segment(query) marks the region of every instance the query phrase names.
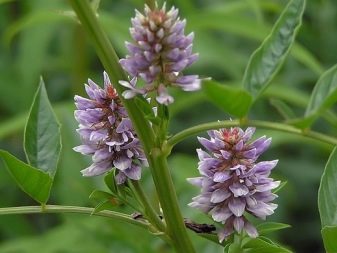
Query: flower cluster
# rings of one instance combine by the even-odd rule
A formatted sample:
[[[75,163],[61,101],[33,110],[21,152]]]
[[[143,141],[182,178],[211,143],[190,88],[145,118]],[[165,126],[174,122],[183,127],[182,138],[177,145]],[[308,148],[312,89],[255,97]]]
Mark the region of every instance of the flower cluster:
[[[207,132],[211,139],[202,138],[198,138],[200,143],[206,148],[208,152],[206,152],[201,149],[197,149],[199,160],[199,171],[202,177],[192,178],[188,179],[190,183],[201,188],[201,194],[193,198],[193,201],[189,205],[197,208],[211,215],[216,222],[220,222],[225,225],[218,234],[221,242],[235,231],[240,232],[245,231],[251,237],[258,237],[257,229],[245,218],[244,213],[246,212],[256,217],[263,219],[272,214],[277,207],[275,203],[271,203],[277,196],[270,191],[279,186],[280,182],[276,181],[269,177],[271,170],[277,165],[277,160],[257,162],[258,157],[270,146],[271,139],[264,136],[254,141],[250,140],[256,128],[248,128],[244,131],[238,127],[233,128],[216,130]]]
[[[122,94],[126,98],[131,98],[138,94],[146,94],[153,91],[157,93],[156,99],[159,103],[167,105],[173,102],[173,98],[167,93],[167,86],[177,86],[181,88],[185,91],[192,91],[200,89],[200,80],[198,75],[182,75],[181,71],[197,60],[198,54],[192,54],[192,43],[194,36],[193,32],[185,37],[184,32],[186,21],[179,18],[177,9],[173,7],[166,13],[165,5],[160,9],[156,7],[153,11],[147,6],[145,6],[144,15],[136,10],[136,17],[132,19],[132,28],[129,30],[134,41],[133,43],[126,42],[126,46],[128,50],[129,54],[126,58],[120,60],[121,65],[129,74],[132,78],[131,82],[123,81],[119,83],[129,89]],[[144,87],[140,88],[136,88],[137,78],[142,78],[146,83]]]
[[[94,176],[102,174],[110,170],[114,167],[119,171],[116,176],[116,180],[119,184],[124,183],[127,178],[138,180],[141,178],[141,165],[147,166],[147,161],[141,146],[126,111],[117,95],[116,91],[111,84],[108,76],[104,71],[104,89],[101,88],[90,79],[85,86],[89,99],[79,96],[75,96],[75,104],[77,108],[75,111],[75,117],[79,124],[78,132],[82,140],[83,145],[75,147],[74,150],[85,155],[92,155],[92,165],[81,171],[84,176]]]

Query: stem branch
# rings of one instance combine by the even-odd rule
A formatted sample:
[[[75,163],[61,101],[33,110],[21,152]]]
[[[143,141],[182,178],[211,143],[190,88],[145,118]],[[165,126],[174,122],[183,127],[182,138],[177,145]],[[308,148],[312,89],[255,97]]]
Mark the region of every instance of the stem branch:
[[[159,216],[155,211],[151,205],[148,199],[140,185],[138,181],[132,180],[132,184],[140,200],[144,206],[146,215],[149,220],[156,226],[158,230],[163,231],[167,230],[166,229],[166,228]]]
[[[124,214],[118,212],[105,210],[97,213],[93,213],[94,208],[74,206],[50,205],[46,205],[41,208],[41,206],[30,206],[14,207],[0,208],[0,215],[22,214],[43,213],[77,213],[98,216],[112,218],[116,220],[123,221],[143,228],[148,229],[150,224],[143,220],[138,220],[133,218],[129,215]]]
[[[333,145],[337,145],[337,138],[330,136],[317,132],[309,130],[303,130],[290,125],[265,121],[255,120],[245,120],[243,123],[238,120],[225,120],[227,121],[208,122],[210,123],[201,124],[184,130],[178,133],[171,137],[168,141],[168,146],[172,147],[181,141],[186,138],[194,135],[208,130],[215,129],[230,127],[239,126],[252,126],[281,131],[303,136]]]

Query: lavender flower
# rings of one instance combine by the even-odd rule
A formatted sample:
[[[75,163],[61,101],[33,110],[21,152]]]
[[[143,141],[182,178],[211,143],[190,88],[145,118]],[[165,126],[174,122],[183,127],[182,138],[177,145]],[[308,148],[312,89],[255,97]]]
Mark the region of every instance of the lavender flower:
[[[141,146],[126,111],[121,102],[116,91],[111,84],[108,76],[104,71],[104,89],[101,88],[90,79],[85,86],[89,99],[75,95],[75,104],[78,110],[75,110],[75,117],[79,124],[77,131],[80,135],[83,144],[74,148],[75,151],[87,155],[92,155],[92,159],[93,163],[87,168],[81,171],[84,176],[94,176],[102,174],[110,170],[114,167],[119,171],[116,176],[116,180],[119,184],[124,183],[127,178],[138,180],[141,178],[141,165],[147,166],[147,161]]]
[[[258,237],[257,229],[245,218],[244,213],[246,212],[256,217],[263,219],[272,214],[278,205],[271,203],[277,196],[270,191],[279,186],[280,182],[269,178],[271,171],[277,164],[278,160],[257,162],[258,157],[268,148],[271,142],[271,138],[262,137],[254,141],[249,141],[256,129],[250,127],[244,131],[238,127],[233,128],[216,130],[207,132],[211,139],[202,138],[198,138],[200,143],[205,147],[208,152],[206,152],[201,149],[197,149],[199,160],[199,171],[202,177],[192,178],[188,179],[190,183],[201,188],[201,194],[193,198],[193,201],[189,205],[197,208],[211,215],[214,221],[224,223],[224,227],[218,234],[220,242],[227,238],[235,231],[239,233],[244,230],[250,237]]]
[[[184,35],[184,31],[186,20],[181,20],[178,16],[178,10],[173,7],[166,13],[165,3],[161,9],[156,8],[152,10],[145,4],[144,15],[136,10],[136,17],[131,20],[133,27],[129,30],[134,41],[133,43],[126,42],[126,46],[130,54],[124,59],[120,60],[121,65],[129,74],[133,78],[131,82],[121,81],[120,84],[130,89],[122,95],[126,98],[130,98],[138,94],[146,94],[152,91],[156,91],[158,103],[167,105],[173,102],[173,98],[167,93],[167,86],[177,86],[181,88],[185,91],[194,91],[200,89],[200,78],[196,75],[182,75],[181,71],[197,60],[198,54],[192,54],[192,42],[195,34]],[[136,88],[136,78],[140,77],[145,81],[146,85],[141,88]]]

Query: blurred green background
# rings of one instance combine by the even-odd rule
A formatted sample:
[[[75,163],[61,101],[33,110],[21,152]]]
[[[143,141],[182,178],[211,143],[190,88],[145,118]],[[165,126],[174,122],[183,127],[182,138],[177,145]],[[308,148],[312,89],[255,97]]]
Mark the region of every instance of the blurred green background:
[[[72,147],[79,145],[79,139],[75,132],[77,126],[73,118],[73,95],[84,94],[83,84],[88,77],[101,84],[103,68],[89,41],[76,20],[67,1],[23,0],[0,0],[0,148],[8,150],[24,160],[22,145],[24,123],[35,91],[38,85],[40,74],[44,77],[48,92],[62,126],[63,150],[49,204],[95,206],[87,197],[95,188],[104,189],[103,178],[83,178],[79,171],[89,165],[91,161],[72,151]],[[288,0],[177,0],[167,2],[168,6],[174,5],[180,9],[180,16],[187,19],[187,32],[195,31],[194,51],[200,53],[200,59],[188,72],[207,76],[229,85],[240,85],[244,71],[250,55],[259,45],[268,33]],[[43,253],[171,252],[170,248],[154,236],[130,225],[102,218],[73,215],[40,215],[0,216],[0,253]],[[279,194],[277,211],[269,220],[292,224],[291,228],[275,234],[273,238],[297,252],[314,253],[324,252],[320,235],[320,224],[317,206],[317,194],[320,176],[332,147],[303,138],[278,132],[258,130],[256,136],[263,135],[273,136],[273,145],[262,159],[280,159],[274,177],[288,182]],[[310,0],[307,4],[303,23],[295,45],[281,70],[264,96],[254,104],[250,114],[250,118],[277,121],[284,121],[278,107],[281,102],[292,108],[297,116],[302,116],[311,91],[319,75],[337,62],[337,0]],[[209,221],[207,217],[187,206],[191,199],[199,190],[186,183],[186,177],[197,176],[197,161],[195,149],[199,146],[195,138],[189,138],[175,148],[169,160],[184,216],[197,221]],[[173,133],[198,123],[226,119],[230,117],[213,106],[201,92],[187,93],[174,91],[176,103],[170,106],[171,123],[170,128]],[[135,8],[142,10],[143,2],[139,0],[102,0],[98,12],[101,23],[108,34],[120,57],[125,56],[124,40],[130,40],[128,30]],[[34,201],[21,192],[0,162],[0,207],[35,205]],[[336,133],[336,118],[325,117],[314,125],[315,129],[332,135]],[[190,233],[199,252],[222,252],[220,247]],[[145,171],[142,182],[150,196],[153,191],[149,172]],[[120,211],[131,213],[130,208],[118,207]]]

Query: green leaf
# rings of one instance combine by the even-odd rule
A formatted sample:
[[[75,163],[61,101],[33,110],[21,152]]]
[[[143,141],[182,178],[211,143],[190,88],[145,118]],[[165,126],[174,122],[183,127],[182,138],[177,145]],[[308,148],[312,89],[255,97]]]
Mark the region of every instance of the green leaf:
[[[289,120],[295,118],[296,116],[294,112],[286,103],[279,99],[270,99],[270,103],[273,107],[277,108],[276,109],[279,113],[285,120]]]
[[[336,241],[337,235],[337,226],[325,226],[321,231],[323,239],[325,249],[327,253],[336,253],[337,251],[337,239]]]
[[[106,210],[113,210],[113,208],[118,204],[117,200],[114,204],[112,201],[114,200],[105,200],[107,201],[103,201],[96,206],[93,211],[92,214],[95,214],[101,211]]]
[[[265,222],[256,226],[257,229],[260,235],[264,235],[269,233],[272,232],[283,229],[291,227],[290,226],[290,225],[282,223],[270,222]]]
[[[115,206],[119,204],[118,197],[117,195],[111,194],[107,192],[99,190],[95,190],[90,194],[89,199],[98,201],[98,203],[92,213],[93,214],[97,213],[103,210],[110,210]]]
[[[329,158],[324,170],[321,180],[318,195],[318,206],[321,220],[321,224],[323,228],[326,226],[337,226],[337,148],[335,147]]]
[[[305,118],[308,119],[306,123],[307,126],[313,122],[320,113],[334,104],[337,100],[337,64],[324,73],[319,79],[315,86],[310,98],[305,114]]]
[[[90,194],[89,199],[104,200],[108,200],[114,197],[115,196],[107,192],[99,190],[95,190]]]
[[[21,161],[6,151],[0,149],[0,155],[3,159],[5,163],[6,167],[20,188],[35,200],[41,204],[45,204],[48,200],[53,180],[50,175]]]
[[[273,243],[269,243],[264,240],[258,238],[250,240],[247,244],[245,244],[243,252],[246,253],[291,253],[291,251],[282,247],[279,246]]]
[[[61,148],[61,144],[60,125],[57,120],[50,103],[47,94],[42,77],[41,79],[39,87],[35,95],[26,126],[24,140],[24,147],[27,158],[30,165],[50,174],[53,177],[56,171]]]
[[[275,24],[270,35],[265,39],[260,47],[255,51],[251,57],[245,72],[243,80],[243,85],[245,89],[249,91],[252,96],[256,97],[262,93],[266,88],[283,63],[295,39],[298,30],[300,26],[305,5],[305,0],[292,0],[287,6]]]
[[[233,243],[229,245],[227,252],[230,253],[241,253],[242,251],[242,250],[239,244],[235,243]]]
[[[203,89],[206,95],[210,101],[220,108],[226,112],[235,116],[241,117],[247,114],[252,103],[252,98],[249,93],[244,90],[237,88],[220,84],[214,81],[203,81]]]
[[[118,189],[115,179],[115,171],[112,171],[108,173],[107,174],[104,178],[104,181],[106,185],[110,190],[113,194],[118,195]]]

